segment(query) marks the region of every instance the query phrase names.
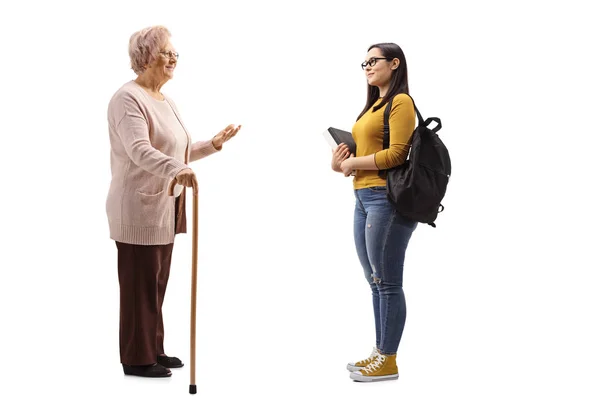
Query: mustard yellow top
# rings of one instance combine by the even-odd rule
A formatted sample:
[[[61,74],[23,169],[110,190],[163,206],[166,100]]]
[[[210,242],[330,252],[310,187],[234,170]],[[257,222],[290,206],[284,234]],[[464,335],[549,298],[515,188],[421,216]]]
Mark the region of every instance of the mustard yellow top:
[[[390,135],[389,149],[383,150],[383,135],[385,106],[374,112],[368,111],[355,123],[352,129],[352,136],[356,143],[356,157],[375,155],[375,164],[380,169],[388,169],[400,165],[406,160],[410,146],[410,140],[415,127],[415,112],[413,102],[407,94],[399,94],[394,97],[389,119]],[[377,170],[357,170],[353,183],[354,189],[359,189],[376,186],[386,186],[386,180],[380,177]],[[382,101],[380,99],[375,102],[374,107]]]

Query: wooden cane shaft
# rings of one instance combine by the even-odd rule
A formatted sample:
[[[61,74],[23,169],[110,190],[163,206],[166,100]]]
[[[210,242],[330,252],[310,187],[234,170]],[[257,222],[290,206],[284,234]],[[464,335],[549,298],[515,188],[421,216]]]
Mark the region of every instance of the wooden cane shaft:
[[[196,185],[194,183],[193,192],[194,190],[193,203],[193,226],[192,249],[192,271],[191,294],[191,310],[190,333],[190,384],[195,386],[196,368],[196,304],[197,282],[197,271],[198,249],[198,198]]]

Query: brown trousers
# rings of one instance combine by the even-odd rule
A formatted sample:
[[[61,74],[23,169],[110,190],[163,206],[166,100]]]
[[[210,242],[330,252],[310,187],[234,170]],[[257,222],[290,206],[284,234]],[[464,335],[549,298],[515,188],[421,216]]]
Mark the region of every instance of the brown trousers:
[[[121,363],[128,365],[146,365],[156,363],[158,355],[164,354],[164,330],[162,312],[162,308],[170,271],[171,257],[173,249],[173,243],[164,245],[138,245],[116,242],[118,253],[118,271],[120,291],[120,321],[119,338]],[[175,233],[182,233],[186,231],[185,201],[185,191],[175,200]]]

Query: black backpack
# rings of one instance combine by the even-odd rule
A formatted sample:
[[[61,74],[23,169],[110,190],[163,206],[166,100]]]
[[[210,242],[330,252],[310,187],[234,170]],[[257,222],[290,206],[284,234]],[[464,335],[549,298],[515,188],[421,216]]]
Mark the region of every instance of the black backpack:
[[[415,104],[415,110],[418,117],[418,124],[413,133],[408,158],[404,163],[396,167],[379,172],[381,176],[386,175],[387,187],[387,196],[400,214],[410,219],[436,227],[435,223],[438,213],[443,211],[444,207],[441,202],[445,194],[451,173],[451,164],[449,152],[437,133],[442,126],[439,118],[429,118],[424,121]],[[389,145],[389,116],[393,99],[387,104],[384,114],[384,129],[383,148],[387,149]],[[431,129],[427,127],[433,121],[438,125]]]

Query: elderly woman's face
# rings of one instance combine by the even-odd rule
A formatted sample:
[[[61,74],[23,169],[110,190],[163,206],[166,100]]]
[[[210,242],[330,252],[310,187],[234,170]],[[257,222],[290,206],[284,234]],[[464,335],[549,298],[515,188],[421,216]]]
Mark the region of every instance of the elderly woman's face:
[[[177,63],[178,54],[170,42],[167,42],[159,51],[159,53],[153,63],[150,64],[148,69],[154,75],[161,80],[166,81],[173,78],[174,71],[176,67]]]

